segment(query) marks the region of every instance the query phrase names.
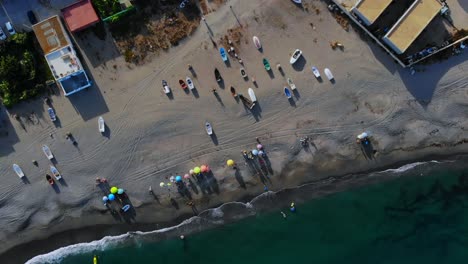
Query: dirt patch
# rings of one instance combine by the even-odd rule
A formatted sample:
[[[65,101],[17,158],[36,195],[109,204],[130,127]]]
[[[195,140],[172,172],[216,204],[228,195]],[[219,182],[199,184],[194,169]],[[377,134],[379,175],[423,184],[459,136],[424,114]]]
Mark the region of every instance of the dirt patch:
[[[248,44],[248,38],[246,37],[245,30],[243,27],[240,26],[229,29],[228,28],[227,34],[220,38],[220,39],[217,44],[224,46],[228,51],[229,55],[234,56],[235,58],[235,54],[239,55],[239,47],[244,40],[244,44]],[[230,52],[231,47],[234,48],[234,52]]]
[[[195,4],[187,4],[184,9],[179,9],[173,2],[172,5],[158,5],[156,9],[151,5],[146,6],[133,15],[121,21],[110,25],[111,31],[116,41],[116,45],[120,53],[124,55],[126,61],[137,64],[143,64],[147,61],[148,55],[155,53],[156,54],[160,51],[178,45],[180,41],[193,33],[200,23],[201,16],[200,11]],[[160,12],[154,15],[154,11]]]

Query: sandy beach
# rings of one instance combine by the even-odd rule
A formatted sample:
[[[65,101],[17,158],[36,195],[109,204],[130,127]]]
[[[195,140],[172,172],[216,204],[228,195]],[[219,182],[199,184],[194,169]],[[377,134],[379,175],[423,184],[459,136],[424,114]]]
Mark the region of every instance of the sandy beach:
[[[10,257],[14,247],[36,240],[28,245],[28,254],[21,261],[62,246],[82,241],[89,241],[107,235],[116,235],[129,230],[149,230],[177,222],[192,215],[192,210],[174,188],[159,188],[160,182],[168,182],[169,176],[186,174],[193,167],[208,163],[213,172],[212,193],[204,193],[196,183],[192,196],[198,211],[232,201],[243,200],[263,192],[265,184],[271,190],[278,190],[329,177],[374,170],[410,161],[468,153],[468,131],[468,56],[466,52],[439,64],[419,67],[415,76],[395,63],[374,44],[363,39],[352,29],[347,33],[329,13],[325,3],[317,1],[303,1],[321,10],[308,12],[289,1],[272,0],[252,1],[231,0],[206,17],[194,34],[166,52],[151,56],[151,61],[141,66],[128,65],[112,48],[107,49],[104,41],[95,45],[109,61],[97,65],[92,54],[82,54],[96,85],[68,98],[56,94],[51,99],[59,121],[54,124],[50,120],[42,99],[21,104],[8,111],[1,107],[0,170],[2,181],[0,191],[0,253],[10,252],[0,257],[2,263],[18,263]],[[137,213],[130,224],[117,220],[107,211],[101,200],[103,193],[95,183],[95,177],[106,178],[110,185],[125,189]],[[225,64],[210,39],[217,41],[231,29],[241,26],[242,39],[236,51],[243,60],[243,66],[231,56]],[[260,176],[244,160],[240,151],[255,149],[257,136],[263,145],[268,158],[269,175]],[[43,144],[48,144],[56,158],[53,162],[65,178],[54,191],[43,176],[49,172],[49,162],[40,149]],[[248,87],[254,88],[258,102],[251,111],[234,99],[229,90],[231,86],[246,96]],[[364,131],[370,133],[373,150],[370,155],[363,152],[354,139]],[[310,71],[312,66],[330,69],[335,77],[334,84],[324,78],[319,82]],[[177,81],[190,75],[195,84],[196,92],[183,92]],[[298,88],[289,101],[283,93],[287,77],[291,77]],[[290,55],[297,47],[303,51],[303,57],[293,67],[289,63]],[[20,164],[27,178],[27,183],[20,180],[12,170],[12,163]],[[166,97],[161,86],[161,80],[169,81],[174,98]],[[105,118],[107,132],[102,135],[98,130],[98,116]],[[216,136],[210,138],[203,127],[206,121],[211,122]],[[24,117],[33,111],[33,118],[17,121],[8,113],[17,113]],[[264,45],[260,53],[251,41],[255,34]],[[237,172],[225,164],[227,159],[234,159],[240,168]],[[224,78],[221,86],[216,81],[213,73],[215,66]],[[310,146],[304,149],[298,140],[305,136],[310,136]],[[262,65],[262,58],[268,58],[273,70],[268,73]],[[344,49],[331,50],[329,42],[343,42]],[[62,237],[47,245],[45,238],[58,233]],[[70,131],[78,143],[75,147],[64,136]],[[245,68],[249,78],[243,79],[240,74],[240,67]],[[187,63],[192,65],[196,76],[187,70]],[[284,75],[275,68],[278,63],[282,66]],[[91,36],[85,40],[90,44],[95,41]],[[156,195],[148,194],[149,185]],[[32,160],[38,160],[38,167],[32,164]],[[174,197],[177,207],[169,201]],[[217,89],[217,98],[211,91]]]

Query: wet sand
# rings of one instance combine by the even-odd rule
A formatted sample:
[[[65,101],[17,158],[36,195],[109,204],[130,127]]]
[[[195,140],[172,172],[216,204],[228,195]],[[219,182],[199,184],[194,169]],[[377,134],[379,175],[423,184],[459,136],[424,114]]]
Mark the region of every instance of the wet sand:
[[[17,245],[61,233],[60,237],[40,248],[34,243],[22,249],[35,254],[42,253],[56,247],[131,230],[150,230],[191,215],[192,211],[172,188],[171,195],[179,205],[178,211],[171,204],[167,190],[157,187],[171,175],[184,174],[196,165],[210,164],[219,192],[210,194],[192,194],[199,211],[223,203],[255,196],[263,191],[263,182],[243,161],[240,151],[254,148],[258,136],[266,150],[273,172],[266,183],[271,190],[277,190],[333,176],[376,169],[437,154],[448,155],[467,152],[467,56],[463,54],[437,65],[428,66],[412,77],[407,70],[402,69],[377,47],[362,40],[355,31],[345,32],[334,20],[323,3],[316,3],[321,13],[306,12],[288,1],[270,1],[231,1],[206,17],[207,27],[203,22],[193,35],[175,47],[154,57],[152,62],[140,67],[127,66],[122,57],[102,56],[111,59],[102,65],[95,65],[84,55],[96,83],[95,87],[68,98],[53,95],[52,99],[59,121],[55,125],[48,119],[46,109],[41,100],[21,105],[11,110],[24,113],[36,112],[37,121],[24,122],[25,128],[12,118],[5,123],[9,134],[0,141],[0,170],[3,180],[0,190],[0,240],[10,242],[1,244],[0,253]],[[106,177],[110,183],[126,190],[136,210],[135,224],[129,225],[118,221],[107,212],[101,201],[102,193],[95,185],[95,177]],[[250,79],[245,80],[239,75],[240,64],[231,57],[228,65],[224,64],[210,40],[211,31],[218,40],[229,28],[238,27],[236,15],[243,27],[244,39],[238,50]],[[41,151],[41,144],[48,144],[56,157],[55,164],[63,175],[66,183],[59,183],[57,193],[43,179],[50,165]],[[247,96],[247,87],[253,87],[259,104],[251,112],[233,99],[229,91],[230,85]],[[355,136],[366,130],[372,135],[373,150],[367,156],[355,142]],[[309,68],[313,66],[330,68],[335,77],[335,83],[314,78]],[[282,93],[287,77],[292,77],[297,87],[293,100],[288,101]],[[191,75],[198,93],[185,93],[178,85],[178,80]],[[19,163],[26,175],[30,184],[22,183],[10,168],[13,163]],[[304,56],[293,68],[289,63],[289,55],[297,48],[302,49]],[[97,119],[100,115],[105,118],[108,132],[102,135],[98,132]],[[172,100],[162,92],[161,83],[163,79],[168,81],[173,93]],[[214,66],[219,69],[224,79],[224,88],[217,85],[213,74]],[[239,163],[240,175],[224,165],[229,157]],[[258,35],[264,47],[261,53],[255,49],[251,40],[253,35]],[[206,120],[212,123],[216,137],[208,137],[203,127]],[[306,135],[311,137],[311,147],[303,149],[298,139]],[[331,50],[329,41],[339,41],[345,45],[345,50]],[[269,75],[263,68],[262,57],[268,58],[273,69]],[[76,147],[64,139],[69,130],[79,143]],[[186,69],[189,62],[194,67],[196,78]],[[210,89],[217,87],[219,98],[214,97]],[[285,77],[276,68],[276,63],[281,63]],[[148,194],[150,184],[158,199]],[[39,161],[39,168],[30,163],[33,159]],[[252,75],[257,80],[258,88],[251,81]],[[8,118],[2,107],[2,117]]]

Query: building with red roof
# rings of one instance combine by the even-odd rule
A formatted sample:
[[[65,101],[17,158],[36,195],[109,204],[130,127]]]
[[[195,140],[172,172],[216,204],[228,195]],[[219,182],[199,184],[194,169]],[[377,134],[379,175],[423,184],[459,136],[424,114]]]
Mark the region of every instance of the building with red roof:
[[[98,22],[99,22],[99,18],[96,13],[94,9],[90,0],[82,0],[77,2],[62,9],[62,14],[65,21],[69,30],[74,33],[84,29]]]

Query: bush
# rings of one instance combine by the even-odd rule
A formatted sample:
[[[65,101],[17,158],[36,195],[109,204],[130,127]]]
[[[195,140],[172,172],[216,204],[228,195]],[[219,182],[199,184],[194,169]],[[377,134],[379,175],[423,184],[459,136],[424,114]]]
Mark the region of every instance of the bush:
[[[35,37],[32,33],[18,33],[11,37],[0,46],[0,96],[5,106],[9,107],[19,102],[36,96],[44,90],[44,85],[35,85],[44,83],[51,74],[44,58],[39,52],[40,48],[35,42]]]

